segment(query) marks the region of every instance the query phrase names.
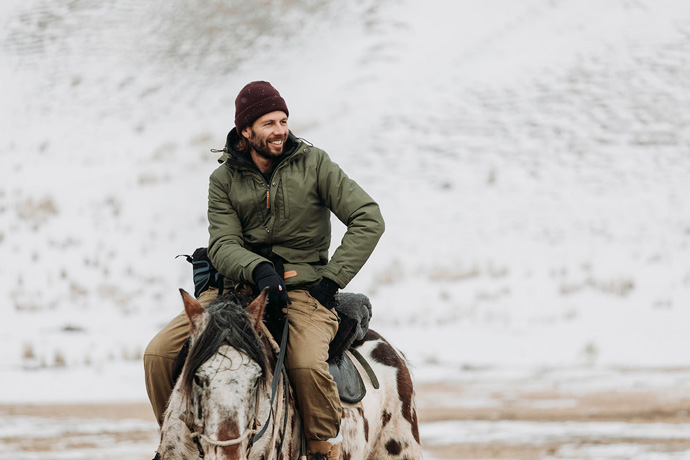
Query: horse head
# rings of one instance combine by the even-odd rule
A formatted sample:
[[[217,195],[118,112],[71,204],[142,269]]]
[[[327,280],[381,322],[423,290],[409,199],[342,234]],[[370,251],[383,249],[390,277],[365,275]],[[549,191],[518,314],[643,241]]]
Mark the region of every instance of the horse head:
[[[161,443],[158,449],[161,460],[196,459],[201,451],[205,453],[205,460],[247,459],[247,451],[256,423],[258,409],[257,400],[261,392],[266,392],[265,378],[268,370],[267,344],[259,337],[262,318],[267,300],[267,291],[263,292],[249,304],[246,298],[232,293],[219,297],[204,310],[192,296],[181,290],[185,310],[191,325],[189,352],[180,377],[177,381],[170,399],[161,431]]]

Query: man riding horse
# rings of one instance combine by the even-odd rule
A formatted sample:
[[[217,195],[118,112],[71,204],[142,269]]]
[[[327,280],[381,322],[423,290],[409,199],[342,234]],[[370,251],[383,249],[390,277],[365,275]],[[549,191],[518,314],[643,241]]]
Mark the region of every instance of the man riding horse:
[[[251,286],[257,293],[265,288],[269,290],[269,308],[285,312],[289,306],[289,336],[285,361],[303,421],[310,458],[335,459],[339,455],[341,406],[336,385],[329,372],[327,363],[329,344],[337,332],[338,317],[333,307],[336,293],[350,282],[370,256],[384,230],[384,222],[377,203],[322,150],[295,136],[288,129],[288,107],[278,91],[268,82],[254,81],[245,86],[236,97],[235,126],[228,135],[219,167],[211,174],[208,199],[209,241],[208,254],[213,264],[224,277],[226,287]],[[183,313],[167,325],[149,344],[144,355],[147,390],[159,425],[173,387],[173,362],[190,332],[187,316]],[[339,247],[329,260],[328,253],[331,237],[331,211],[348,227]],[[217,289],[209,289],[198,298],[205,308],[217,295]]]

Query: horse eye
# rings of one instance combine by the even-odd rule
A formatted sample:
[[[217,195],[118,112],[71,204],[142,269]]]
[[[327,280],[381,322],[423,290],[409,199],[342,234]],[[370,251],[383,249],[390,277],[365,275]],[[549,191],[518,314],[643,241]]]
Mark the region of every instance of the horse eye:
[[[205,386],[204,385],[204,382],[202,378],[197,375],[196,374],[193,378],[195,384],[201,387]]]

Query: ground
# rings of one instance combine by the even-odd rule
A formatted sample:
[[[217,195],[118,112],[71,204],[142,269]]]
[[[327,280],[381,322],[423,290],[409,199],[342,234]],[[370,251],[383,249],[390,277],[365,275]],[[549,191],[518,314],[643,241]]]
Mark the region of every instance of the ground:
[[[686,390],[690,368],[644,371],[646,384],[635,383],[641,371],[617,370],[615,388],[604,388],[601,375],[577,373],[579,377],[560,371],[542,371],[540,383],[524,374],[498,377],[495,371],[467,371],[475,376],[464,382],[431,382],[418,384],[417,391],[422,440],[426,459],[625,459],[634,458],[675,459],[690,458],[690,394]],[[147,403],[106,404],[0,405],[0,459],[114,459],[119,458],[150,459],[157,444],[157,428]],[[607,373],[606,381],[613,382],[611,373]]]

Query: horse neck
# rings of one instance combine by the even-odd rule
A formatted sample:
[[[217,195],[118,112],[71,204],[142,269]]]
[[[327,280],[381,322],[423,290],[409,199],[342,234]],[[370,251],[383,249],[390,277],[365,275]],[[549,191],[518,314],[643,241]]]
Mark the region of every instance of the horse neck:
[[[299,460],[302,434],[302,426],[293,395],[289,395],[289,403],[285,405],[285,386],[282,380],[287,377],[287,372],[281,372],[282,376],[277,386],[273,406],[274,412],[269,423],[269,427],[262,437],[251,450],[249,458],[254,459],[264,458],[268,460],[280,458]],[[265,378],[267,391],[264,392],[257,409],[257,415],[262,426],[267,420],[271,407],[271,396],[274,371],[277,360],[277,354],[273,352],[273,348],[270,342],[273,338],[265,335],[263,341],[268,356],[269,370]],[[281,436],[285,436],[280,453],[274,451],[281,441]],[[287,420],[285,433],[282,429],[287,415]]]

